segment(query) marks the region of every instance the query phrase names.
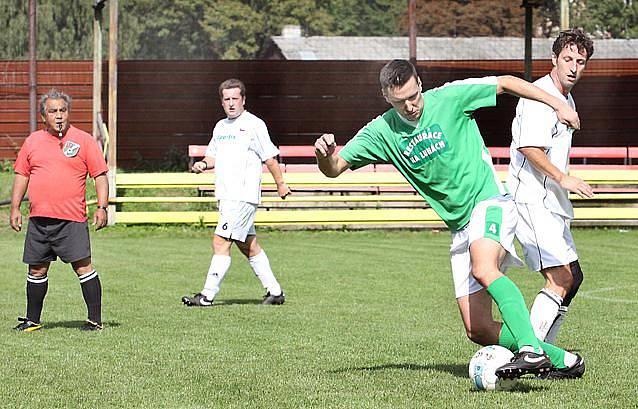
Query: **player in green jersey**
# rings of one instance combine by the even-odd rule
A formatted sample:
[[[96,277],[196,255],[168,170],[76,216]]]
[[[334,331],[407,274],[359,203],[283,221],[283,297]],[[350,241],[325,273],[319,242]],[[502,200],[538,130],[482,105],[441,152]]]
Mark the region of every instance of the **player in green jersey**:
[[[517,219],[516,209],[503,184],[499,181],[473,115],[476,108],[496,106],[496,96],[503,92],[545,103],[554,109],[560,121],[573,128],[579,129],[579,115],[564,102],[529,83],[513,76],[490,77],[451,82],[441,87],[422,92],[420,79],[413,65],[406,60],[393,60],[384,66],[379,76],[383,95],[392,108],[369,123],[356,134],[341,151],[337,152],[334,134],[323,134],[314,144],[319,169],[327,176],[336,177],[348,169],[356,169],[371,163],[391,163],[427,201],[452,231],[451,261],[457,301],[467,335],[473,341],[482,345],[498,344],[515,351],[514,359],[496,371],[500,377],[515,378],[529,373],[538,375],[558,371],[580,378],[584,369],[583,361],[573,354],[538,340],[535,336],[523,297],[516,285],[502,273],[508,265],[522,265],[514,249],[513,240]],[[493,300],[497,303],[505,325],[493,320],[491,310]]]

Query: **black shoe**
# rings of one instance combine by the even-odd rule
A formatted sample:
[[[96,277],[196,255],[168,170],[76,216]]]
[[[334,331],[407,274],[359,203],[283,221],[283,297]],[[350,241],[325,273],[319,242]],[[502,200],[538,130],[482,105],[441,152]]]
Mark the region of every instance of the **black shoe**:
[[[80,330],[85,331],[99,331],[103,329],[103,325],[100,323],[95,322],[90,320],[86,320],[86,322],[80,328]]]
[[[265,296],[264,296],[261,304],[264,305],[282,305],[285,301],[285,296],[283,292],[279,295],[271,295],[268,291]]]
[[[585,366],[584,359],[580,355],[576,354],[577,360],[573,366],[569,367],[560,369],[558,368],[554,368],[543,376],[542,375],[541,379],[553,380],[566,379],[577,379],[582,377],[585,371]]]
[[[519,378],[527,374],[542,375],[548,373],[553,367],[549,357],[545,354],[539,354],[534,352],[526,351],[520,352],[520,351],[514,355],[510,362],[496,369],[495,373],[497,377],[507,379]]]
[[[27,332],[32,332],[40,329],[44,326],[42,324],[31,321],[27,318],[21,317],[19,317],[18,320],[21,323],[14,327],[14,330],[18,331]]]
[[[191,297],[187,296],[182,297],[182,301],[186,306],[190,306],[209,307],[213,305],[213,299],[210,300],[200,293],[198,293]]]

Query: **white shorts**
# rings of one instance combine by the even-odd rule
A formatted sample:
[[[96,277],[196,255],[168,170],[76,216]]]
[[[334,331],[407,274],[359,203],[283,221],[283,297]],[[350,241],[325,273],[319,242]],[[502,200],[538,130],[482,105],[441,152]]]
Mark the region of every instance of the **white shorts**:
[[[517,220],[517,213],[514,203],[509,196],[502,196],[486,200],[477,204],[472,213],[470,221],[462,230],[452,233],[452,242],[450,250],[452,270],[456,298],[458,298],[472,294],[484,288],[472,275],[470,251],[470,244],[480,238],[490,238],[499,243],[508,253],[498,268],[503,272],[510,266],[523,266],[522,262],[516,253],[514,245],[514,238]]]
[[[519,221],[516,231],[516,237],[521,244],[526,264],[530,270],[537,271],[550,267],[567,265],[578,259],[575,244],[569,227],[570,219],[566,217],[552,212],[541,205],[516,203],[519,216]]]
[[[254,224],[254,220],[257,208],[257,205],[250,203],[240,201],[222,200],[219,203],[219,216],[218,223],[215,230],[215,235],[242,242],[245,242],[247,235],[256,235]]]

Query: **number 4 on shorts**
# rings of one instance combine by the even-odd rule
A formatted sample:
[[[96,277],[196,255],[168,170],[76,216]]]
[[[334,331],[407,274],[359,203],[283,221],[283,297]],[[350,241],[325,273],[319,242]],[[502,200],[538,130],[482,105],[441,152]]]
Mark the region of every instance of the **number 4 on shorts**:
[[[485,222],[485,228],[484,237],[493,239],[494,240],[500,242],[500,227],[502,220],[502,208],[497,206],[490,206],[486,209]]]

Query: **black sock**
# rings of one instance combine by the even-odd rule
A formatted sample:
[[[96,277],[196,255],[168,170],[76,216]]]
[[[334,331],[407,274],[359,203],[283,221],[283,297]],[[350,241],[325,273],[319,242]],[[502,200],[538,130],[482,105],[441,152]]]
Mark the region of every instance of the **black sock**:
[[[27,277],[26,293],[27,295],[27,317],[31,322],[40,323],[41,315],[44,299],[48,289],[48,276],[46,275],[40,277],[32,276],[30,273]]]
[[[79,277],[83,294],[84,300],[87,306],[88,316],[88,320],[101,324],[101,284],[97,273],[94,269],[92,272],[83,275]]]

